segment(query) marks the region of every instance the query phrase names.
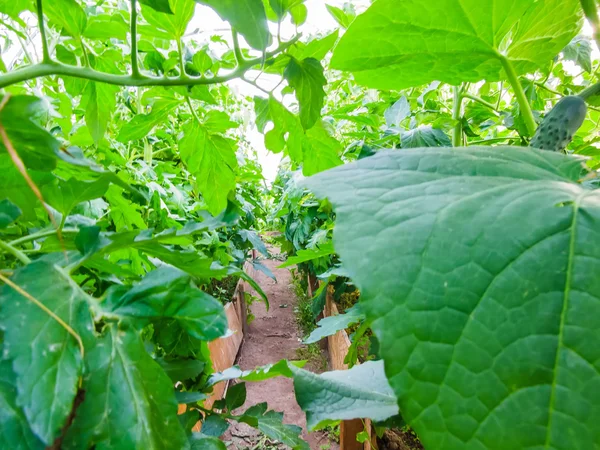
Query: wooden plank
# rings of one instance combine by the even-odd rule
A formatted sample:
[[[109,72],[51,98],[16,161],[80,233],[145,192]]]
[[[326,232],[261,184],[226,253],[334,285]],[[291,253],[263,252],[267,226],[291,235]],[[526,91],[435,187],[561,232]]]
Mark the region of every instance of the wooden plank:
[[[226,305],[224,309],[227,317],[228,325],[231,334],[208,343],[208,347],[210,351],[212,365],[215,372],[222,371],[234,365],[239,350],[243,340],[243,322],[241,316],[243,310],[245,310],[245,303],[241,305],[240,298],[243,299],[243,289],[244,281],[240,279],[233,298],[234,300]],[[205,401],[204,406],[209,410],[214,403],[224,397],[229,383],[224,381],[215,385],[211,396]],[[186,410],[186,405],[180,404],[178,407],[178,414],[183,414]],[[202,425],[200,421],[194,426],[193,431],[199,432]]]
[[[375,438],[370,420],[355,419],[340,422],[340,450],[371,450],[375,448],[371,443]],[[327,340],[331,369],[334,370],[347,370],[348,366],[344,361],[349,349],[351,342],[345,330],[340,330],[334,335],[328,337]],[[327,317],[338,315],[339,311],[336,304],[333,300],[331,288],[329,288],[326,297],[326,302],[323,315]],[[369,432],[370,440],[363,443],[358,442],[355,437],[365,429]]]
[[[236,302],[226,304],[225,311],[227,316],[229,329],[231,330],[232,334],[226,337],[215,340],[208,344],[214,371],[217,372],[222,371],[234,365],[238,351],[241,345],[243,338],[242,324],[238,315],[236,306]],[[211,397],[205,401],[205,407],[210,409],[214,402],[222,398],[226,389],[226,382],[222,382],[215,385]]]

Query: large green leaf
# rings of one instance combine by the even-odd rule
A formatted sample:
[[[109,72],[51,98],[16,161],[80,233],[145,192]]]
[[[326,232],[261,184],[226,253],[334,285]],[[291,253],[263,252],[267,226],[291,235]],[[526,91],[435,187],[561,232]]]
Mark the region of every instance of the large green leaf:
[[[88,368],[83,387],[86,392],[84,401],[78,408],[75,418],[68,432],[64,448],[69,449],[87,449],[92,447],[99,449],[189,449],[185,433],[177,417],[177,405],[171,381],[156,362],[149,356],[139,335],[131,330],[118,328],[116,324],[110,324],[86,358]]]
[[[84,10],[76,0],[51,0],[43,3],[43,11],[50,20],[50,24],[61,28],[69,35],[79,39],[83,34],[87,25],[87,16]]]
[[[267,48],[270,43],[271,37],[269,32],[265,10],[262,0],[196,0],[197,2],[208,6],[215,10],[223,20],[228,21],[234,30],[238,31],[245,38],[249,45],[256,49],[263,50]]]
[[[167,12],[164,2],[155,0],[142,2],[142,15],[150,25],[167,34],[172,40],[178,40],[182,38],[185,33],[187,26],[194,14],[195,5],[194,0],[169,0],[171,13]]]
[[[397,399],[386,378],[382,361],[370,361],[347,370],[326,372],[319,375],[290,365],[293,374],[295,395],[298,403],[305,412],[307,417],[307,426],[311,429],[318,428],[320,424],[325,424],[329,421],[368,418],[379,421],[385,420],[398,414]]]
[[[23,411],[17,405],[16,400],[17,394],[16,379],[12,369],[12,365],[10,361],[0,361],[0,448],[15,450],[43,450],[45,447],[32,432]]]
[[[600,448],[600,396],[600,285],[594,281],[600,266],[600,194],[576,183],[583,176],[581,160],[554,153],[514,147],[471,147],[464,149],[422,149],[386,151],[309,179],[308,184],[318,195],[330,198],[338,216],[333,240],[348,273],[360,290],[362,305],[380,342],[388,379],[397,396],[402,415],[415,429],[427,449]]]
[[[309,129],[314,125],[321,116],[321,110],[323,106],[325,97],[325,92],[323,88],[327,83],[323,73],[323,68],[318,60],[314,58],[307,58],[301,61],[291,57],[283,75],[295,92],[298,100],[300,111],[300,119],[304,129]]]
[[[105,308],[111,312],[120,315],[149,320],[164,319],[174,319],[194,338],[210,341],[224,335],[227,330],[227,319],[222,304],[211,296],[192,285],[190,276],[184,272],[172,267],[164,266],[147,274],[142,281],[138,283],[130,289],[119,287],[111,290],[107,297]]]
[[[71,411],[83,367],[80,349],[76,340],[55,318],[11,287],[4,285],[0,291],[0,327],[4,332],[4,358],[11,360],[16,379],[17,391],[17,403],[23,410],[33,431],[46,445],[50,445],[58,435]],[[85,294],[60,268],[42,261],[30,264],[19,270],[11,277],[11,281],[41,303],[79,334],[87,346],[93,337],[93,326]]]
[[[220,213],[227,205],[227,199],[229,192],[235,188],[235,171],[237,167],[237,160],[231,140],[223,136],[210,133],[196,121],[192,120],[184,126],[183,137],[179,143],[181,157],[188,169],[196,178],[196,183],[208,206],[208,210],[214,215]]]
[[[424,84],[434,80],[455,84],[465,81],[499,80],[504,77],[502,59],[509,61],[518,73],[534,71],[557,55],[580,30],[582,13],[578,0],[411,0],[407,1],[379,0],[353,22],[336,47],[332,61],[332,68],[354,72],[356,82],[375,88],[393,89]]]

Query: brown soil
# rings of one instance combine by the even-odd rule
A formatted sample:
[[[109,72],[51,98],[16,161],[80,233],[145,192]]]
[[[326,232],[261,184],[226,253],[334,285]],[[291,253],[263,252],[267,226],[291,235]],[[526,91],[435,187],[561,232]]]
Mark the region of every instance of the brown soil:
[[[380,450],[423,450],[423,447],[415,434],[410,430],[389,429],[385,431],[384,435],[378,441]]]
[[[266,310],[264,303],[256,302],[250,307],[255,319],[248,327],[237,364],[244,370],[252,369],[258,366],[276,362],[282,359],[298,359],[296,355],[297,349],[303,347],[295,319],[294,308],[297,300],[291,285],[291,275],[288,269],[277,269],[281,261],[270,259],[263,262],[277,278],[277,283],[259,271],[253,276],[266,294],[270,303],[270,310]],[[330,441],[327,435],[321,432],[307,433],[305,415],[296,403],[292,379],[279,377],[265,381],[254,383],[247,382],[247,401],[236,413],[240,413],[251,406],[264,402],[268,403],[269,408],[284,413],[284,423],[299,425],[303,428],[302,437],[309,443],[311,450],[329,449],[334,450],[340,449],[337,444]],[[287,447],[270,444],[266,439],[260,437],[258,432],[244,424],[233,423],[222,439],[227,442],[229,449],[248,449],[253,448],[257,450],[281,448]]]

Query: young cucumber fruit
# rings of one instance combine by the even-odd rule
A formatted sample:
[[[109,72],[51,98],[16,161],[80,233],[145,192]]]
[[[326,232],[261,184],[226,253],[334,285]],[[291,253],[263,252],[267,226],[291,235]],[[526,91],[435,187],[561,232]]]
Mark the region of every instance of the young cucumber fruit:
[[[578,96],[568,96],[561,99],[546,116],[538,128],[529,146],[536,148],[553,151],[564,151],[583,122],[585,118],[587,109],[584,99]]]

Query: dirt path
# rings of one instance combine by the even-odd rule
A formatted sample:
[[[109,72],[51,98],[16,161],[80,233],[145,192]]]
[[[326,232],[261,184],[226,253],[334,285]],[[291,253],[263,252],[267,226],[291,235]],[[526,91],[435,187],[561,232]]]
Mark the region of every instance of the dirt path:
[[[256,302],[250,308],[256,319],[248,326],[237,364],[244,370],[252,369],[258,366],[276,362],[282,359],[298,359],[296,352],[302,345],[295,318],[294,307],[297,301],[293,291],[291,273],[286,269],[277,269],[281,261],[270,259],[263,262],[277,278],[277,283],[259,271],[253,276],[267,295],[270,303],[270,309],[267,313],[264,303]],[[253,405],[267,401],[269,408],[284,413],[284,423],[294,424],[303,427],[303,438],[309,443],[311,450],[329,449],[334,450],[338,448],[337,444],[330,442],[327,435],[319,432],[307,434],[305,416],[296,402],[292,380],[281,377],[256,383],[246,383],[247,391],[247,400],[244,406],[235,413],[239,413]],[[229,442],[229,449],[246,449],[253,448],[257,450],[283,448],[270,445],[259,438],[257,431],[243,424],[234,424],[223,438]]]

